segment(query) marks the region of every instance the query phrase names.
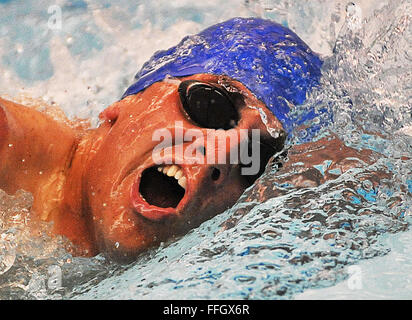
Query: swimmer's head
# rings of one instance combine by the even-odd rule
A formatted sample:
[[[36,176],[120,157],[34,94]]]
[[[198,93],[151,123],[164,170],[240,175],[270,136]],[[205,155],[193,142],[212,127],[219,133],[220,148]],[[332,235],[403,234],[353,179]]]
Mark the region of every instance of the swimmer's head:
[[[119,260],[128,261],[147,248],[185,232],[233,205],[244,191],[261,175],[269,159],[282,151],[287,133],[292,129],[294,120],[287,116],[291,107],[303,102],[309,89],[319,82],[321,61],[294,33],[278,24],[260,19],[243,19],[237,18],[211,27],[195,36],[187,37],[175,47],[155,54],[136,75],[136,82],[128,88],[121,100],[103,111],[100,116],[103,122],[98,129],[101,133],[85,176],[85,188],[96,240],[100,250]],[[252,130],[259,132],[259,171],[244,175],[244,164],[232,160],[231,152],[246,141],[251,141]],[[236,144],[212,145],[218,137],[238,137]],[[163,159],[169,163],[158,164],[153,156],[162,141]],[[166,130],[170,135],[170,140],[159,138]],[[194,155],[196,160],[191,162],[190,155]],[[223,161],[219,158],[223,151]]]
[[[185,37],[178,45],[167,50],[155,53],[136,75],[134,83],[127,89],[122,98],[138,93],[157,81],[161,81],[167,77],[178,77],[201,74],[225,75],[244,84],[258,99],[262,101],[281,122],[286,132],[290,134],[292,129],[315,116],[313,110],[308,110],[303,114],[299,114],[299,118],[292,116],[289,111],[304,102],[310,89],[319,83],[322,62],[316,54],[292,31],[272,21],[258,18],[235,18],[210,27],[196,35]]]

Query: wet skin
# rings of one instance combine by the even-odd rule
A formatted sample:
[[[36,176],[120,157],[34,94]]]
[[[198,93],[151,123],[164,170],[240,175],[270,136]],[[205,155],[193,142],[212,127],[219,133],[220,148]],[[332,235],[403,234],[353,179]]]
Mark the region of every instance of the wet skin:
[[[184,195],[175,208],[159,207],[143,199],[140,192],[142,173],[149,168],[156,166],[153,161],[152,150],[160,143],[152,139],[155,129],[169,129],[173,134],[176,120],[183,124],[183,133],[190,129],[200,130],[206,136],[210,134],[237,134],[240,129],[260,129],[261,140],[278,148],[282,147],[284,137],[273,138],[269,132],[282,134],[282,126],[272,113],[241,84],[226,77],[209,75],[196,75],[180,79],[155,83],[143,91],[113,104],[100,114],[102,124],[95,129],[74,128],[63,122],[55,121],[45,114],[5,100],[0,100],[0,188],[11,194],[22,188],[34,194],[33,212],[41,219],[54,222],[54,233],[66,236],[74,245],[69,249],[76,255],[92,256],[102,251],[119,262],[129,262],[143,251],[172,237],[180,235],[233,205],[250,183],[241,173],[239,164],[230,164],[229,160],[224,164],[178,164],[187,180]],[[178,92],[179,83],[186,80],[196,80],[213,84],[239,94],[235,106],[239,115],[239,121],[233,129],[217,131],[200,127],[183,112]],[[215,148],[205,143],[198,145],[205,157],[210,153],[216,153]],[[151,189],[152,196],[167,191],[161,188]],[[191,142],[183,142],[183,150],[193,147]],[[229,158],[230,147],[225,151]],[[171,155],[172,163],[177,160]],[[266,119],[262,120],[262,112]]]

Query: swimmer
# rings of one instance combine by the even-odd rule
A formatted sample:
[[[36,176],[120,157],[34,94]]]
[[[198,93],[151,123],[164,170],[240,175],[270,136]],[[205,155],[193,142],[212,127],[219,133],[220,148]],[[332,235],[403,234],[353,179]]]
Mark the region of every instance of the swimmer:
[[[274,22],[256,18],[235,18],[208,28],[197,35],[185,38],[175,47],[155,53],[136,75],[135,80],[119,100],[100,113],[101,124],[96,128],[84,128],[53,119],[48,114],[0,98],[0,188],[13,195],[19,188],[31,192],[34,198],[32,213],[43,221],[53,222],[53,232],[69,239],[73,245],[70,249],[74,255],[92,256],[102,252],[120,262],[131,262],[138,254],[166,240],[184,233],[233,205],[244,191],[259,177],[270,159],[282,153],[286,139],[296,124],[303,124],[314,116],[311,111],[297,119],[289,115],[292,108],[299,108],[312,88],[320,83],[322,60],[295,33]],[[183,152],[194,148],[192,141],[179,141],[176,135],[176,123],[184,133],[194,130],[208,136],[240,135],[241,130],[258,130],[260,139],[259,171],[252,175],[243,175],[241,163],[197,163],[179,162],[175,153],[169,153],[169,163],[156,163],[153,156],[160,141],[154,138],[155,131],[167,129],[173,134],[169,149],[180,145]],[[308,168],[322,161],[322,157],[332,160],[331,168],[338,167],[344,172],[350,165],[341,161],[349,156],[360,159],[369,157],[343,145],[338,139],[323,139],[316,142],[314,149],[322,151],[302,160]],[[194,147],[204,157],[216,152],[216,147],[207,141]],[[295,184],[306,185],[311,178],[308,174],[295,178]],[[299,148],[290,154],[294,161],[299,161]],[[232,144],[225,152],[225,157],[229,159]]]

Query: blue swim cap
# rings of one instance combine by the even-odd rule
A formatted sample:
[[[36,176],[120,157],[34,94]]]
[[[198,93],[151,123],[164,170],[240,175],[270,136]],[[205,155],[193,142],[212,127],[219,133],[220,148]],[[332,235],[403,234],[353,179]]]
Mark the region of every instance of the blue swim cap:
[[[135,76],[136,81],[127,89],[121,98],[138,93],[154,83],[162,80],[167,76],[180,77],[203,73],[228,76],[243,83],[257,98],[263,101],[266,105],[281,122],[287,133],[291,132],[294,127],[317,116],[313,110],[307,110],[297,118],[288,114],[291,106],[303,103],[310,88],[318,84],[321,74],[322,61],[295,33],[275,22],[258,18],[234,18],[224,22],[214,25],[196,35],[184,37],[178,45],[167,50],[156,52]]]

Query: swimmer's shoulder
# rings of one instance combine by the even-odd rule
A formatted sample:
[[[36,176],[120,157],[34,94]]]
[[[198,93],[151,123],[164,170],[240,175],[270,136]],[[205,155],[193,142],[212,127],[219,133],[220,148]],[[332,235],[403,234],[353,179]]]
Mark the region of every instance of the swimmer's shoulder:
[[[1,97],[0,98],[0,152],[4,147],[4,145],[12,133],[11,132],[15,126],[17,118],[26,116],[26,112],[31,113],[30,108],[26,106],[14,102]]]
[[[4,99],[0,98],[0,150],[2,149],[4,144],[5,144],[8,134],[8,122],[6,112],[6,104]]]
[[[5,114],[24,111],[24,110],[29,109],[31,109],[29,107],[10,100],[8,100],[0,96],[0,108]]]

